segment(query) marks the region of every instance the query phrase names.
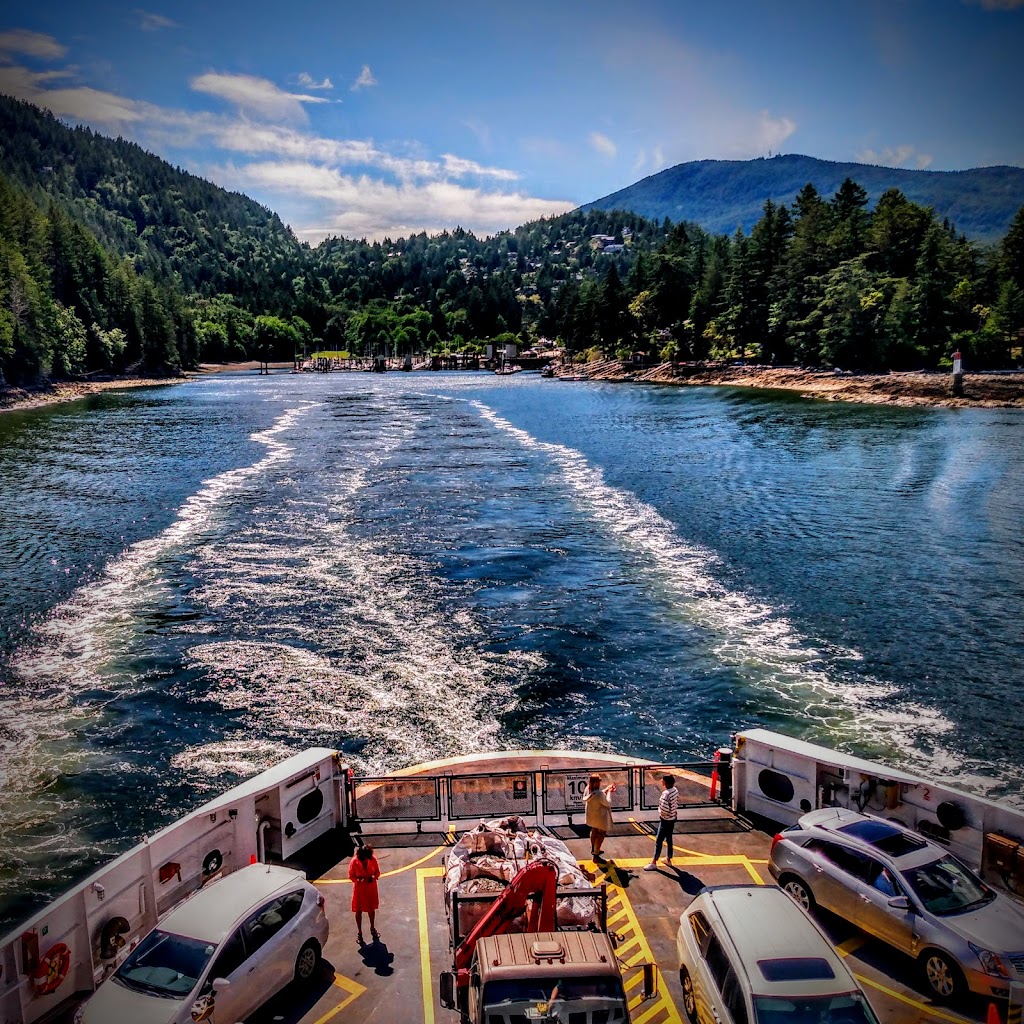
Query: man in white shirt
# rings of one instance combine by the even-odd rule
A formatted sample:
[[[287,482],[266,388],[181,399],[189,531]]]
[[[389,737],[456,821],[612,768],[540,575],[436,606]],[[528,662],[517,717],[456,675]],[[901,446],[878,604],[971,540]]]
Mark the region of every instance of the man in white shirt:
[[[666,866],[672,866],[674,828],[678,813],[678,791],[675,785],[675,779],[673,775],[667,773],[663,778],[663,791],[659,799],[659,827],[656,839],[655,854],[651,862],[644,867],[645,872],[655,870],[664,844],[666,845],[666,856],[663,862]]]

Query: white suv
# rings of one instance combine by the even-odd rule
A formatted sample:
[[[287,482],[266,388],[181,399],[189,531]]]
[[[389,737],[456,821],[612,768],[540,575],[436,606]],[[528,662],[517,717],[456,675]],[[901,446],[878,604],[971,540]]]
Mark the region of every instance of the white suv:
[[[217,1021],[242,1021],[292,980],[309,981],[317,974],[328,932],[322,897],[300,872],[282,867],[258,864],[242,868],[198,891],[174,909],[132,950],[117,970],[75,1014],[75,1024],[109,1024],[116,1021],[137,1024],[193,1024],[216,1015]]]
[[[878,1020],[857,983],[822,931],[783,891],[773,886],[734,885],[704,888],[681,916],[677,939],[684,1007],[691,1024],[878,1024]]]

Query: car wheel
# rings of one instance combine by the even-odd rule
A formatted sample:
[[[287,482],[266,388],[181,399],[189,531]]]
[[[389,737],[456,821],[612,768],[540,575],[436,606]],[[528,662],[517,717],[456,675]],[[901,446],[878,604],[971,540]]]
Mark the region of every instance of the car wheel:
[[[956,1001],[966,992],[966,985],[963,975],[956,961],[947,954],[936,950],[927,950],[920,959],[925,981],[929,991],[937,1001],[946,1003]]]
[[[695,994],[692,979],[688,971],[685,967],[681,967],[679,972],[680,978],[680,982],[683,994],[683,1004],[687,1017],[692,1024],[698,1024],[698,1018]]]
[[[782,876],[780,883],[784,891],[807,912],[811,912],[815,906],[815,899],[809,887],[803,880],[795,876]]]
[[[301,984],[305,984],[311,981],[319,971],[321,960],[321,952],[318,943],[314,940],[310,940],[300,949],[295,966],[295,980]]]

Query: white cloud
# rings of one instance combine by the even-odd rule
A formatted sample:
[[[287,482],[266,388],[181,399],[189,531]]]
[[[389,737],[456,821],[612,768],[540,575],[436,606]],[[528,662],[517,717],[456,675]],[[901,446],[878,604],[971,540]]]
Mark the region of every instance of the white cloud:
[[[22,29],[14,29],[0,33],[0,54],[8,55],[16,54],[34,57],[46,60],[54,60],[62,58],[68,49],[51,36]]]
[[[277,120],[303,121],[307,118],[302,104],[330,102],[324,97],[289,93],[268,80],[260,77],[242,74],[208,72],[190,79],[189,84],[193,90],[215,96],[234,104],[243,112],[251,116]]]
[[[138,8],[135,8],[132,13],[139,19],[139,26],[143,31],[150,32],[158,31],[162,29],[180,27],[177,22],[165,16]]]
[[[779,117],[773,116],[768,110],[763,110],[756,116],[754,128],[750,139],[750,143],[753,150],[749,155],[762,155],[768,150],[777,151],[781,144],[796,132],[797,125],[791,118],[784,116]]]
[[[375,86],[378,84],[378,80],[373,76],[369,65],[364,64],[358,77],[353,83],[351,87],[351,91],[358,91],[363,88]]]
[[[324,166],[286,161],[271,161],[238,167],[231,165],[211,170],[217,181],[231,188],[252,187],[285,197],[314,202],[320,215],[319,226],[298,229],[299,237],[314,243],[332,234],[379,239],[423,231],[434,232],[459,225],[480,234],[490,234],[542,217],[557,215],[575,207],[574,202],[538,199],[519,193],[488,192],[447,181],[396,184],[362,175],[352,176]]]
[[[494,178],[500,180],[514,181],[519,178],[518,172],[508,169],[485,166],[473,160],[458,157],[451,154],[443,154],[444,170],[449,174],[458,177],[469,175]]]
[[[480,234],[492,233],[543,216],[551,216],[575,207],[576,202],[541,199],[519,192],[494,191],[496,183],[517,181],[517,172],[448,153],[431,160],[412,142],[395,153],[368,139],[333,139],[317,136],[292,125],[265,122],[265,115],[295,115],[310,98],[287,93],[265,80],[248,76],[208,74],[192,80],[192,87],[238,104],[239,112],[189,111],[165,107],[85,86],[60,81],[76,75],[73,68],[37,72],[24,67],[0,64],[0,90],[50,109],[57,116],[131,138],[159,151],[209,148],[255,160],[249,164],[215,166],[210,173],[226,187],[256,189],[282,201],[281,213],[292,223],[298,236],[315,242],[329,234],[378,238],[463,226]],[[492,187],[471,186],[458,179],[489,181]]]
[[[902,144],[894,147],[889,146],[883,147],[880,151],[869,148],[864,149],[856,154],[857,161],[868,164],[897,167],[911,166],[917,169],[926,169],[933,161],[933,155],[919,152],[911,144]]]
[[[334,87],[333,83],[329,77],[325,77],[322,81],[318,82],[308,73],[304,71],[297,76],[299,84],[305,88],[313,90],[332,90]]]
[[[647,155],[645,149],[640,149],[635,158],[632,166],[632,170],[634,173],[638,173],[645,167],[647,160]]]
[[[666,165],[666,162],[662,148],[660,145],[656,145],[652,151],[652,166],[655,171],[663,169]]]
[[[617,154],[617,148],[614,142],[610,138],[603,134],[595,131],[590,133],[589,138],[590,145],[599,153],[609,159],[615,158]]]

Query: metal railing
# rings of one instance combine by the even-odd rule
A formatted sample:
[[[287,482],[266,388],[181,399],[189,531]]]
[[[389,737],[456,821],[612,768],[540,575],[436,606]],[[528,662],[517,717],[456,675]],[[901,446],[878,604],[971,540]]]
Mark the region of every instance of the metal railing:
[[[597,774],[604,786],[614,784],[611,800],[613,814],[624,815],[657,811],[664,774],[674,774],[680,808],[716,807],[723,801],[711,796],[711,775],[720,766],[709,761],[673,765],[587,766],[507,772],[496,772],[456,775],[357,777],[351,783],[351,817],[364,824],[416,823],[418,831],[425,823],[436,823],[443,829],[453,822],[518,816],[531,825],[567,825],[585,816],[585,801],[590,775]]]

